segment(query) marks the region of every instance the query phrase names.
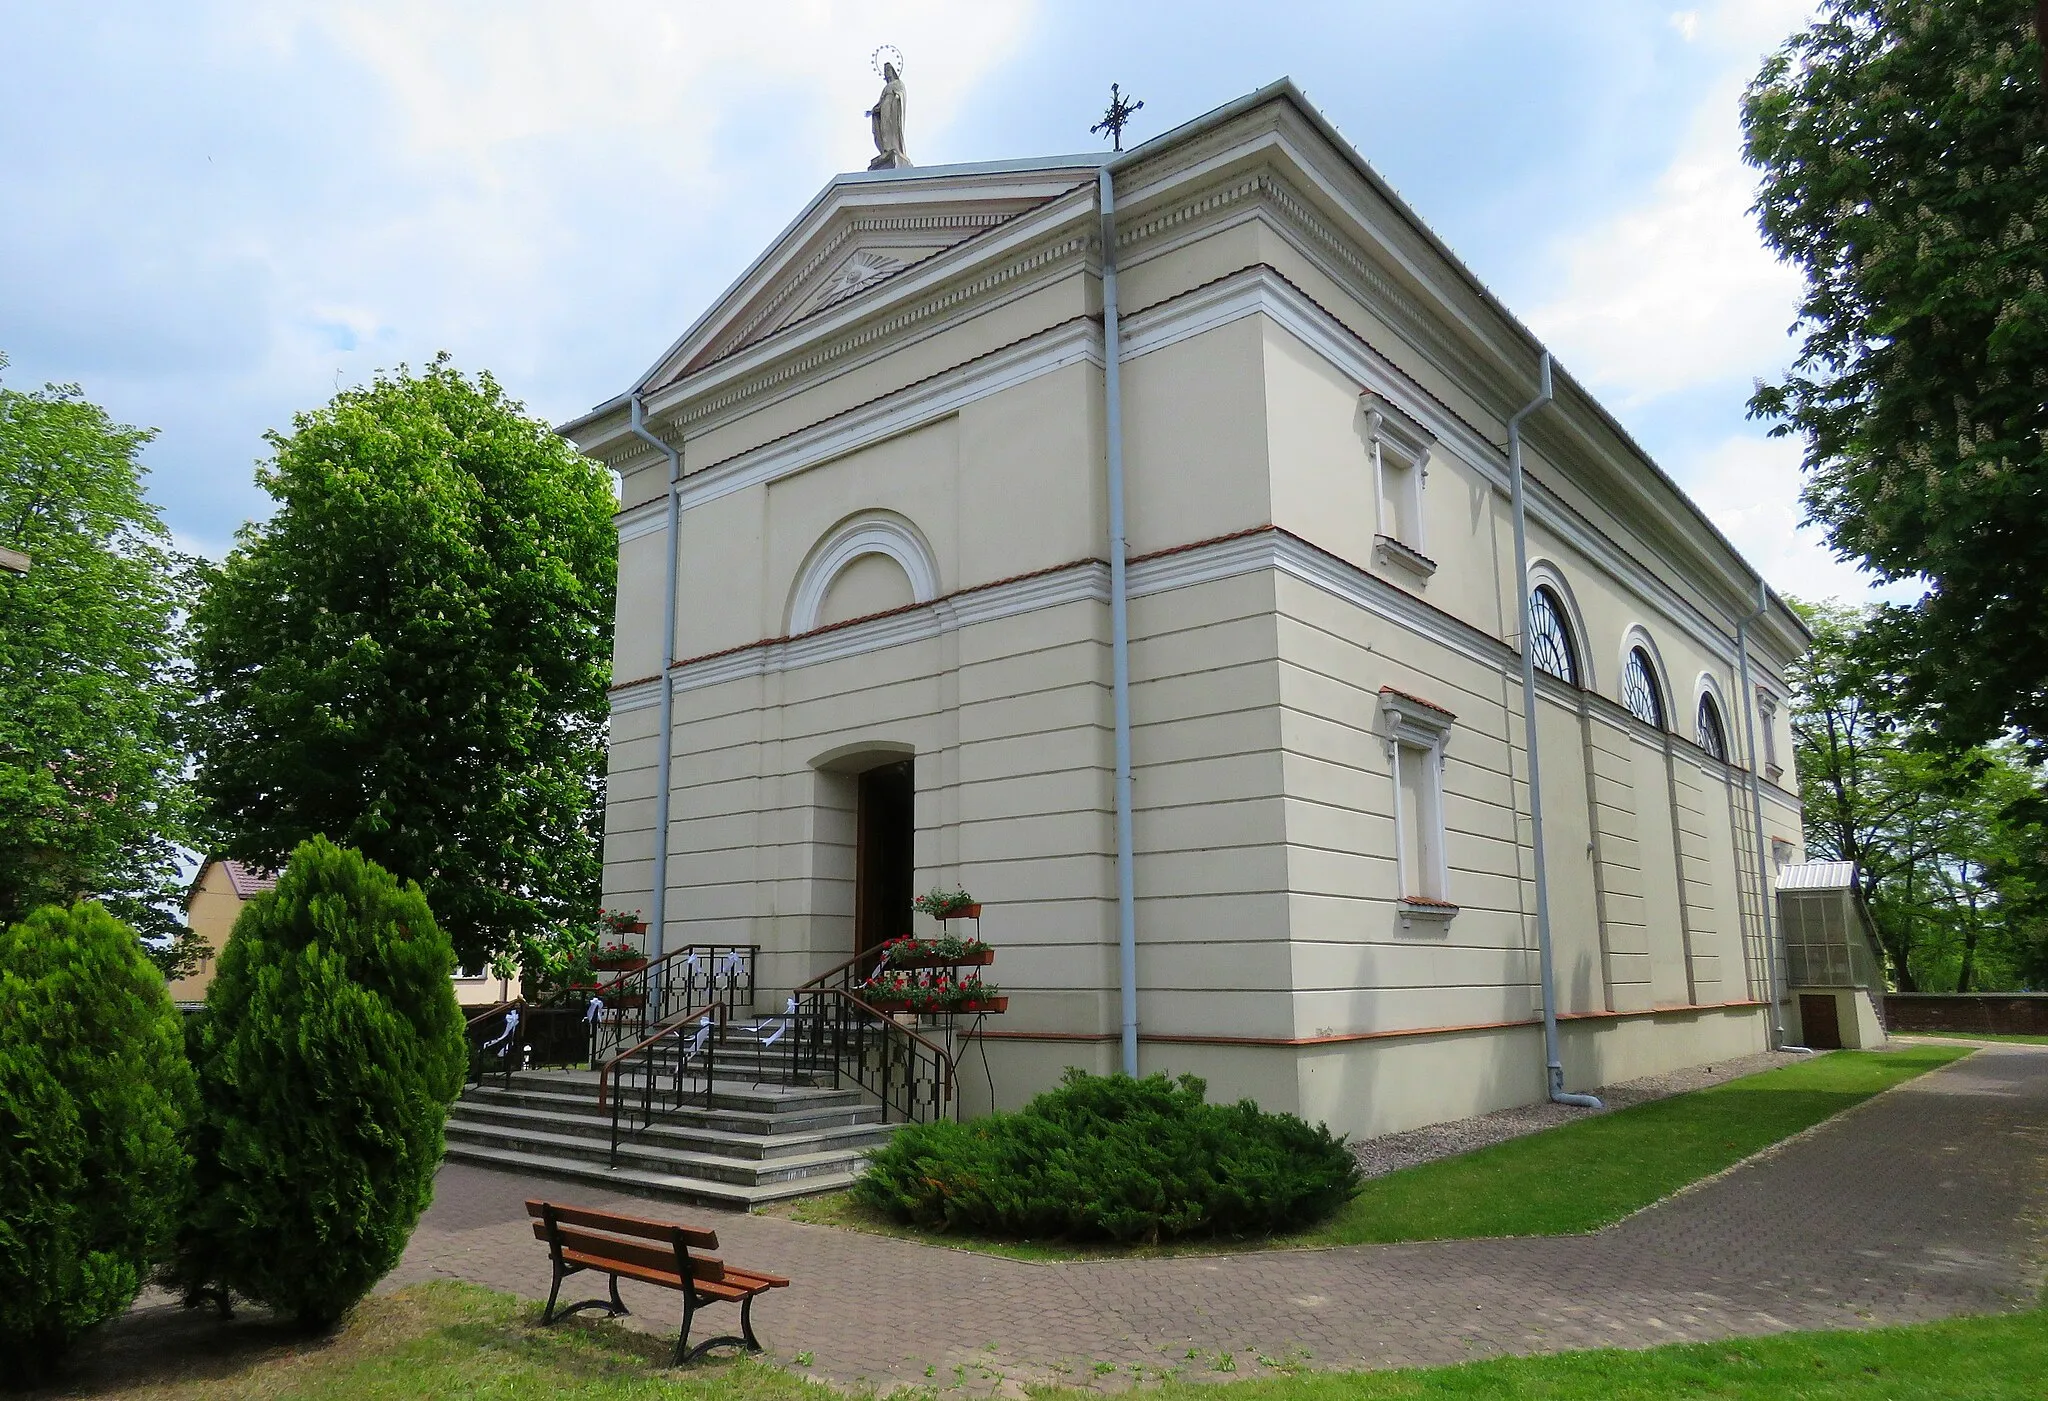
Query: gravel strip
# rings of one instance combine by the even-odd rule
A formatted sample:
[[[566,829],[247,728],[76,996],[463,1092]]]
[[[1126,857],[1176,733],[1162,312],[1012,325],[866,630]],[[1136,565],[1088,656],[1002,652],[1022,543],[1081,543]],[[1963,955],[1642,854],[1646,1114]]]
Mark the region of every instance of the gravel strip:
[[[1571,1121],[1704,1088],[1807,1059],[1794,1053],[1766,1052],[1601,1087],[1596,1092],[1606,1107],[1596,1111],[1547,1101],[1359,1141],[1350,1145],[1364,1177],[1368,1179],[1548,1129]]]

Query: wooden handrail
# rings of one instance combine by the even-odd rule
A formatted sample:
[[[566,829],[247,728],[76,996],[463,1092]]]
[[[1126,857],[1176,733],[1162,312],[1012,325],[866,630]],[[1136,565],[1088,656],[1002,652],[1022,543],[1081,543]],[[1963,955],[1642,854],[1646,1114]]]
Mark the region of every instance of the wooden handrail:
[[[675,1034],[707,1014],[713,1014],[718,1028],[722,1030],[726,1022],[725,1004],[721,1001],[714,1001],[683,1013],[663,1024],[652,1034],[636,1045],[610,1058],[599,1070],[599,1107],[604,1108],[607,1102],[608,1090],[613,1071],[623,1061],[642,1052],[664,1038]]]
[[[931,1050],[948,1069],[949,1075],[952,1068],[951,1058],[943,1048],[914,1030],[895,1020],[892,1016],[842,988],[813,987],[806,985],[795,990],[795,995],[834,995],[842,997],[878,1020],[884,1022],[892,1029]]]
[[[509,1009],[523,1004],[523,998],[514,998],[499,1003],[466,1019],[466,1029],[473,1028],[483,1021],[490,1017],[501,1014]]]
[[[758,959],[760,945],[687,944],[669,951],[657,959],[651,960],[641,968],[617,972],[610,981],[599,984],[595,995],[602,997],[617,992],[626,979],[633,978],[647,979],[657,969],[679,959],[686,959],[691,955],[714,949],[737,950],[749,950]]]
[[[800,992],[807,989],[823,989],[824,981],[872,958],[877,959],[882,957],[878,947],[861,952],[807,980],[795,990]]]

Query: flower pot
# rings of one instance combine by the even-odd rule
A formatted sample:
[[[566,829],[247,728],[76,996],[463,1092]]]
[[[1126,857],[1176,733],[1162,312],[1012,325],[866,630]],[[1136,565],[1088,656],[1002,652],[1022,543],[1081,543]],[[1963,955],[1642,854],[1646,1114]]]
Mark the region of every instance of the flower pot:
[[[1006,994],[961,1004],[957,1009],[960,1013],[975,1014],[998,1014],[1006,1011],[1009,999]]]
[[[592,967],[600,971],[619,973],[626,973],[639,971],[647,967],[649,960],[643,956],[608,960],[593,960]]]
[[[878,1011],[886,1013],[897,1013],[909,1011],[911,1007],[910,1002],[906,999],[880,998],[871,1000],[863,997],[867,1005]]]
[[[942,923],[958,919],[967,919],[980,920],[983,906],[978,902],[954,909],[944,914],[934,914],[933,918]]]
[[[897,961],[893,957],[887,965],[891,971],[991,965],[993,961],[994,949],[986,949],[978,953],[952,957],[941,955],[920,955],[907,961]]]
[[[645,993],[615,993],[604,996],[604,1000],[608,1008],[615,1010],[637,1010],[645,1007],[647,998]]]
[[[645,935],[648,931],[648,924],[644,921],[634,921],[615,930],[616,933],[624,935]]]

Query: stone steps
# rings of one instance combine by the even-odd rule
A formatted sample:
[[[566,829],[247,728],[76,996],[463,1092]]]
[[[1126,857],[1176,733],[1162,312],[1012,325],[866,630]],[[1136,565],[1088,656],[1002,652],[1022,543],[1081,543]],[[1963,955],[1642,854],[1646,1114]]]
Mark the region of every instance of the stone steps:
[[[655,1108],[653,1124],[641,1128],[636,1094],[625,1099],[616,1167],[611,1150],[612,1108],[598,1105],[598,1074],[589,1070],[522,1071],[467,1089],[452,1111],[446,1128],[448,1158],[508,1170],[634,1190],[681,1201],[743,1209],[786,1198],[843,1188],[856,1178],[868,1152],[886,1142],[895,1129],[857,1090],[784,1084],[776,1067],[757,1080],[752,1047],[743,1043],[720,1053],[708,1105],[700,1088],[691,1103],[677,1108]]]

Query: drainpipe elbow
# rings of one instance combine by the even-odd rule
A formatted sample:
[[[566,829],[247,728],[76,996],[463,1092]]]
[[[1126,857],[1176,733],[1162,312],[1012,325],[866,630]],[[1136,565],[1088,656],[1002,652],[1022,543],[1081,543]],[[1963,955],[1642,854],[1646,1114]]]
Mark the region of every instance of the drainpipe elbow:
[[[1553,1102],[1573,1106],[1597,1110],[1605,1108],[1604,1102],[1595,1095],[1566,1092],[1560,1090],[1552,1092],[1550,1097]]]

